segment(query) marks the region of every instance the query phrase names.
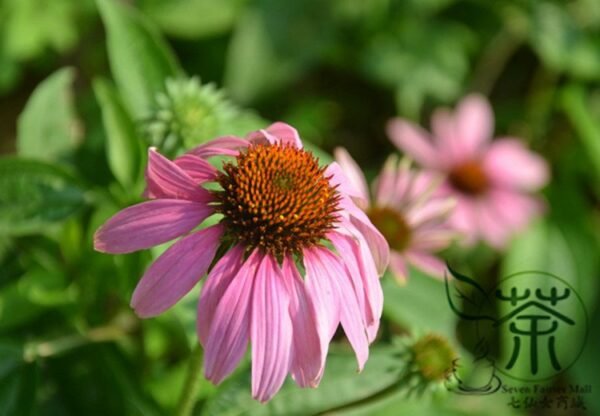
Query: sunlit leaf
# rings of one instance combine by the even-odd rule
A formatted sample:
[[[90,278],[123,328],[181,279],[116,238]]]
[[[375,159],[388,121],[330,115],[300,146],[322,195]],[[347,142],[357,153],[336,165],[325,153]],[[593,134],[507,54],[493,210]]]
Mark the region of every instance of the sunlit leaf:
[[[124,108],[121,98],[116,90],[109,82],[98,78],[93,84],[96,97],[102,110],[106,139],[106,148],[109,167],[119,182],[125,186],[131,186],[138,178],[140,171],[142,145],[137,133],[135,125]]]
[[[174,55],[165,41],[160,35],[155,26],[136,10],[115,0],[96,0],[107,32],[107,45],[110,66],[117,85],[132,115],[138,118],[146,116],[151,107],[156,94],[164,88],[164,83],[167,77],[175,77],[181,73],[180,69]]]
[[[80,129],[76,117],[73,99],[72,85],[75,75],[74,68],[64,68],[51,75],[35,89],[18,121],[17,149],[20,156],[53,161],[63,159],[73,151],[81,135]]]

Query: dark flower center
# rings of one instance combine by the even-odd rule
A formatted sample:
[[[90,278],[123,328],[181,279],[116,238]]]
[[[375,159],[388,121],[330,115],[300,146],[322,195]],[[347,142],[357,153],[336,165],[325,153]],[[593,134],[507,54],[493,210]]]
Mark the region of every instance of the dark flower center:
[[[468,195],[479,195],[485,192],[489,186],[488,178],[480,163],[476,161],[469,161],[461,164],[452,169],[449,175],[450,182],[454,188]]]
[[[257,144],[251,146],[237,156],[236,163],[224,163],[223,172],[219,174],[218,181],[223,189],[214,192],[218,202],[217,211],[223,214],[228,237],[251,248],[259,248],[280,258],[287,253],[299,254],[303,248],[316,244],[332,229],[337,218],[339,195],[325,175],[325,167],[320,167],[317,160],[310,152],[290,146]]]
[[[385,207],[373,207],[368,210],[367,215],[375,227],[380,231],[387,241],[391,249],[401,252],[408,247],[411,239],[411,229],[403,216],[398,212],[392,209]]]

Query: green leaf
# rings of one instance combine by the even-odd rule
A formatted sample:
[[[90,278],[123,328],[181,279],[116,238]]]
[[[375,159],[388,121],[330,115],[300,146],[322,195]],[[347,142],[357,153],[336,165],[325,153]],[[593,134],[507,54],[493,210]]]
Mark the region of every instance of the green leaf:
[[[78,210],[84,203],[84,191],[72,177],[58,167],[42,162],[16,158],[0,158],[0,235],[19,234],[41,232],[48,225],[64,219]]]
[[[131,114],[136,118],[147,116],[157,93],[163,90],[166,77],[175,77],[181,74],[181,70],[172,51],[156,29],[144,16],[134,9],[114,0],[97,0],[98,7],[107,32],[107,44],[110,67],[121,94],[124,98]]]
[[[359,374],[356,371],[356,360],[353,354],[337,352],[331,352],[328,357],[324,376],[318,388],[312,389],[301,389],[294,383],[288,379],[280,391],[272,400],[265,404],[261,404],[251,398],[250,389],[250,376],[247,372],[243,372],[229,381],[220,388],[216,396],[207,404],[204,414],[209,415],[229,416],[238,415],[284,415],[289,416],[296,415],[319,414],[345,404],[366,398],[384,389],[397,381],[403,369],[402,362],[395,357],[392,349],[371,349],[370,357],[363,372]]]
[[[389,274],[382,279],[385,300],[384,305],[384,314],[395,322],[411,330],[437,332],[449,338],[454,340],[456,318],[448,301],[444,282],[440,280],[426,275],[415,269],[411,269],[410,276],[406,285],[401,286]]]
[[[18,121],[17,151],[20,156],[53,161],[63,159],[71,153],[80,139],[80,134],[73,101],[72,86],[75,74],[74,68],[63,68],[54,73],[41,83],[35,89]]]
[[[595,170],[595,174],[600,178],[600,123],[597,119],[590,111],[584,86],[576,84],[572,84],[567,86],[562,90],[561,101],[562,106],[565,113],[575,128],[582,143],[586,151],[587,158],[589,158]]]
[[[142,0],[139,5],[140,9],[159,25],[165,32],[171,35],[183,38],[193,39],[215,35],[223,33],[231,28],[245,0],[222,0],[218,2],[211,0]]]
[[[9,416],[14,415],[25,416],[34,414],[36,399],[36,389],[38,382],[38,371],[37,364],[23,364],[18,366],[12,371],[0,378],[0,416]],[[4,349],[0,346],[0,352]]]
[[[600,38],[596,36],[591,36],[582,29],[581,24],[574,19],[569,13],[569,9],[546,1],[535,2],[531,17],[530,32],[530,41],[532,46],[547,66],[558,71],[564,71],[575,77],[588,80],[598,80],[600,76]]]
[[[130,186],[138,179],[141,163],[142,144],[137,134],[134,122],[130,118],[125,109],[120,96],[112,84],[102,79],[96,79],[93,84],[94,91],[101,108],[106,136],[106,149],[109,167],[119,182],[125,186]]]

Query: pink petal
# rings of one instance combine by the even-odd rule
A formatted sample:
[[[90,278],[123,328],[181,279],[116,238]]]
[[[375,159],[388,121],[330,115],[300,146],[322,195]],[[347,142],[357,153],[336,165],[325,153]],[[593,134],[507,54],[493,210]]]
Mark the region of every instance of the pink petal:
[[[492,109],[488,101],[484,96],[477,94],[471,94],[463,99],[459,104],[455,112],[456,132],[462,149],[465,154],[472,156],[478,155],[488,141],[492,138],[494,118]]]
[[[447,217],[452,211],[456,205],[456,200],[449,198],[438,198],[434,199],[431,199],[421,206],[414,209],[412,209],[405,213],[407,221],[415,228],[424,225],[432,223],[443,223]]]
[[[436,146],[440,154],[444,155],[443,166],[447,169],[454,165],[458,164],[470,159],[474,156],[472,152],[467,152],[468,148],[462,144],[458,130],[456,120],[452,112],[445,108],[439,108],[434,111],[431,118],[431,126],[435,139]]]
[[[380,174],[376,180],[375,193],[375,197],[378,205],[383,206],[387,206],[396,201],[396,191],[398,186],[397,182],[398,178],[397,171],[397,158],[394,154],[388,157]]]
[[[402,254],[395,251],[390,252],[390,263],[389,267],[395,279],[398,283],[402,285],[406,284],[408,277],[408,270],[406,262]]]
[[[522,231],[531,221],[534,217],[542,213],[545,208],[539,199],[532,196],[503,189],[494,189],[489,192],[490,202],[495,208],[506,224],[515,232]]]
[[[305,250],[303,261],[305,271],[305,284],[307,293],[315,308],[318,318],[318,331],[321,342],[323,366],[328,349],[328,345],[336,330],[340,321],[340,299],[335,288],[331,286],[331,280],[322,277],[329,272],[323,269],[322,265],[318,260],[313,260],[312,252]]]
[[[191,150],[188,153],[192,154],[204,159],[214,156],[237,156],[240,150],[246,148],[250,143],[245,139],[234,136],[223,136],[202,144]]]
[[[473,245],[479,238],[480,233],[478,225],[477,202],[474,198],[463,196],[457,193],[455,196],[457,203],[449,218],[449,223],[461,236],[460,242],[468,246]]]
[[[340,321],[348,339],[354,350],[356,355],[358,366],[358,370],[362,371],[369,354],[368,345],[368,340],[357,299],[353,289],[352,283],[338,257],[333,254],[329,249],[316,247],[304,251],[305,262],[308,278],[308,269],[312,270],[312,275],[324,280],[329,280],[328,286],[333,296],[338,298],[339,311]]]
[[[346,227],[351,227],[363,235],[368,245],[380,275],[384,273],[389,261],[389,245],[383,236],[371,222],[365,213],[357,207],[352,201],[347,198],[341,198],[339,204],[350,221]]]
[[[291,317],[293,329],[293,353],[291,365],[291,373],[293,378],[300,387],[316,387],[320,381],[320,377],[323,371],[324,357],[321,348],[318,327],[318,320],[315,307],[310,298],[292,257],[288,256],[283,259],[282,277],[287,289],[290,300],[289,312]]]
[[[440,278],[440,279],[444,277],[444,273],[446,268],[445,263],[436,257],[428,253],[420,251],[414,250],[410,250],[405,253],[408,262],[412,264],[419,269],[423,271],[433,277]]]
[[[217,176],[217,169],[211,165],[211,164],[197,156],[190,154],[186,154],[175,159],[174,163],[178,166],[198,184],[200,184],[209,181],[214,181]]]
[[[281,388],[290,367],[292,344],[292,324],[289,312],[290,302],[288,292],[284,284],[282,272],[277,263],[276,259],[269,255],[265,255],[256,274],[253,292],[251,330],[252,356],[252,397],[262,402],[266,402]]]
[[[349,179],[337,162],[332,162],[327,167],[324,173],[329,180],[331,186],[336,188],[338,192],[352,198],[358,206],[367,208],[368,204],[368,199],[364,199],[362,194]]]
[[[196,232],[178,241],[163,253],[148,269],[136,287],[131,300],[131,305],[139,317],[148,317],[158,315],[172,306],[181,298],[190,291],[199,280],[207,271],[213,259],[219,244],[224,228],[220,225],[215,225]]]
[[[230,283],[219,303],[214,314],[205,348],[204,365],[205,377],[216,384],[220,383],[223,379],[233,371],[243,356],[247,348],[249,337],[251,317],[251,305],[253,286],[256,279],[256,274],[258,266],[262,260],[262,256],[259,251],[255,250],[244,263]]]
[[[420,228],[416,230],[411,241],[411,248],[429,252],[441,250],[449,246],[452,241],[457,239],[460,235],[455,231],[445,225],[443,226]]]
[[[341,168],[358,197],[363,201],[366,201],[368,206],[369,196],[369,192],[366,180],[361,169],[346,149],[339,147],[333,150],[335,159]],[[365,209],[366,207],[360,207]]]
[[[244,247],[237,245],[230,250],[217,262],[208,275],[206,281],[203,286],[198,304],[198,309],[197,330],[199,339],[202,345],[206,347],[212,323],[218,306],[232,280],[237,274],[243,263]]]
[[[493,200],[487,199],[481,199],[477,205],[477,215],[479,232],[483,239],[496,249],[500,249],[504,248],[512,233],[512,229],[499,212],[494,204]]]
[[[180,167],[157,152],[154,148],[150,148],[148,154],[148,164],[146,174],[149,195],[159,198],[168,198],[192,200],[202,202],[209,202],[212,198],[211,194],[206,190],[202,188]]]
[[[367,329],[368,341],[372,342],[376,337],[383,308],[383,293],[374,263],[364,241],[360,235],[353,238],[347,235],[336,232],[332,232],[328,234],[328,238],[333,244],[344,263],[348,268],[348,274],[351,278]]]
[[[387,126],[387,133],[393,143],[401,150],[425,167],[435,168],[440,165],[440,159],[435,149],[427,132],[410,122],[399,118],[395,118],[390,121]]]
[[[510,189],[529,191],[534,191],[544,186],[549,181],[549,170],[548,165],[542,157],[530,151],[518,139],[498,139],[492,143],[483,160],[485,170],[491,180],[495,185]]]
[[[163,199],[144,202],[131,206],[119,212],[112,217],[97,230],[94,236],[94,247],[97,251],[115,254],[127,253],[148,248],[169,241],[190,231],[200,224],[203,220],[214,212],[213,208],[204,203],[192,201],[169,199]]]
[[[290,145],[299,149],[303,147],[301,140],[298,133],[296,129],[289,125],[285,123],[281,122],[275,122],[265,129],[261,131],[267,139],[272,144],[278,143]]]

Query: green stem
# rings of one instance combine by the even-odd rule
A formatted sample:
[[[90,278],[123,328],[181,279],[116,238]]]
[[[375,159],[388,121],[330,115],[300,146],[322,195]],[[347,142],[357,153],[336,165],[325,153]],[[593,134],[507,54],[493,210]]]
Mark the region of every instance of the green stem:
[[[201,378],[203,352],[202,348],[198,343],[191,354],[188,370],[184,386],[183,386],[175,415],[178,416],[189,416],[191,413],[196,402],[196,398],[199,382]]]

